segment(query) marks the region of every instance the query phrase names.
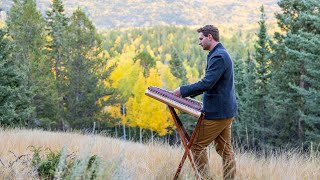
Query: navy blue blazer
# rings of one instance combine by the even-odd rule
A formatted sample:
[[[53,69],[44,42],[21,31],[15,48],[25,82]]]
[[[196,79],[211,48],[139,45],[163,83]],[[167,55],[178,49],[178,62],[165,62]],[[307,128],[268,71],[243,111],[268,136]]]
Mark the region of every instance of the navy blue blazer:
[[[199,81],[193,84],[181,86],[180,91],[182,97],[194,96],[203,93],[203,111],[205,114],[205,119],[210,120],[214,120],[230,118],[236,115],[237,108],[237,104],[235,95],[234,84],[234,74],[233,63],[228,53],[221,43],[218,43],[209,53],[207,57],[207,65],[204,77]]]

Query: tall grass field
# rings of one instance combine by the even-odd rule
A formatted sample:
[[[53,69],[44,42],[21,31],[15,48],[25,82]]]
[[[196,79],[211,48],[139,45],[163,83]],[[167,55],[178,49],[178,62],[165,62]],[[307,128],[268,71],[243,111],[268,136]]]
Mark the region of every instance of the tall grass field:
[[[179,163],[184,152],[184,148],[181,145],[171,146],[169,144],[157,142],[142,144],[107,137],[103,135],[83,134],[75,132],[50,132],[39,130],[9,129],[0,129],[0,179],[110,179],[155,180],[172,179]],[[319,154],[315,152],[301,153],[294,150],[283,152],[275,152],[265,158],[249,152],[243,152],[235,148],[236,153],[237,169],[237,179],[286,180],[320,180],[320,158]],[[211,176],[215,179],[222,179],[222,161],[219,155],[215,151],[213,147],[209,147],[209,156]],[[187,159],[180,175],[180,179],[195,179],[194,173],[188,160]]]

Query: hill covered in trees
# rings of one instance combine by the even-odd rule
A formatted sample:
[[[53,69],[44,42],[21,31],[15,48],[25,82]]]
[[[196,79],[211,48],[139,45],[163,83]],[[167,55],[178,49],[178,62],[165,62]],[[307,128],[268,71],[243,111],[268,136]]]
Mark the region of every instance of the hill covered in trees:
[[[99,29],[106,28],[148,27],[158,25],[197,25],[210,24],[225,25],[231,27],[245,29],[252,28],[252,26],[258,27],[256,23],[259,19],[259,7],[263,4],[265,7],[265,12],[268,18],[268,22],[275,22],[274,13],[278,11],[277,0],[262,0],[258,1],[254,0],[243,0],[239,1],[229,0],[214,1],[206,0],[201,1],[195,0],[181,0],[177,1],[173,0],[158,0],[156,1],[144,0],[68,0],[64,1],[66,12],[69,16],[78,6],[85,11],[88,16]],[[37,8],[44,13],[48,8],[50,4],[50,0],[37,0]],[[8,11],[12,4],[12,0],[3,0],[1,5],[1,10]]]

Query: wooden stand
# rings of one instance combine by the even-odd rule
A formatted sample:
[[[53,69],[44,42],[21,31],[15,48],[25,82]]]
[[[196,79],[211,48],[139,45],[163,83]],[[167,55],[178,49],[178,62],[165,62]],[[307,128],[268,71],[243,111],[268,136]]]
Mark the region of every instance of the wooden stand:
[[[178,177],[185,161],[187,155],[191,163],[192,167],[196,172],[198,174],[195,163],[192,156],[190,149],[192,145],[196,135],[199,130],[200,127],[203,119],[204,117],[204,113],[201,113],[201,114],[196,125],[191,137],[190,137],[179,118],[177,114],[172,106],[168,105],[170,111],[172,116],[178,132],[181,140],[185,149],[184,155],[183,156],[179,164],[178,168],[174,177],[174,180],[176,180]]]

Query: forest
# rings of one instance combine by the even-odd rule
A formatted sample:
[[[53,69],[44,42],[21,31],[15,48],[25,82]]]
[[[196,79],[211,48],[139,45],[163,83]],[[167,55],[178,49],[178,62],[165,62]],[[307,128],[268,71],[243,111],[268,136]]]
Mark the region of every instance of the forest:
[[[99,31],[83,9],[77,7],[70,16],[66,15],[63,0],[53,0],[44,14],[37,10],[35,0],[15,0],[9,10],[6,21],[0,31],[0,126],[6,128],[36,128],[52,131],[68,131],[77,130],[85,132],[92,131],[103,132],[111,136],[129,140],[144,142],[154,138],[174,144],[179,141],[170,113],[165,104],[156,101],[144,95],[147,86],[156,86],[171,90],[184,84],[197,82],[204,74],[207,53],[198,46],[198,35],[194,26],[161,25],[149,27],[113,28]],[[274,14],[277,21],[277,30],[270,33],[264,6],[261,5],[256,32],[236,30],[231,34],[221,34],[221,42],[233,58],[238,108],[236,120],[233,124],[233,140],[237,146],[245,149],[258,151],[282,148],[301,148],[307,150],[319,150],[320,142],[320,28],[319,0],[298,1],[294,0],[281,0],[277,3],[282,12]],[[197,120],[180,111],[179,115],[188,130],[192,130]],[[201,96],[195,98],[201,100]]]
[[[79,5],[99,30],[103,29],[118,28],[141,27],[150,27],[160,25],[184,25],[188,26],[192,25],[205,24],[209,22],[213,22],[218,25],[228,26],[228,28],[234,28],[240,25],[242,29],[249,29],[257,26],[257,24],[252,23],[252,21],[256,22],[259,18],[259,12],[258,8],[263,4],[266,6],[265,12],[267,15],[268,22],[273,25],[275,21],[273,14],[281,9],[277,5],[277,0],[222,0],[213,2],[210,0],[158,0],[156,1],[146,0],[65,0],[64,3],[65,14],[69,16]],[[49,7],[52,0],[36,0],[37,8],[43,15]],[[0,10],[8,11],[13,4],[13,0],[2,0],[0,3]]]

